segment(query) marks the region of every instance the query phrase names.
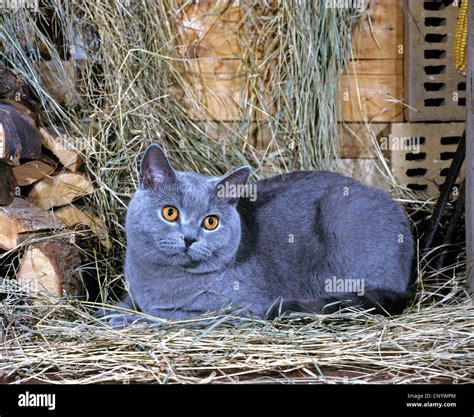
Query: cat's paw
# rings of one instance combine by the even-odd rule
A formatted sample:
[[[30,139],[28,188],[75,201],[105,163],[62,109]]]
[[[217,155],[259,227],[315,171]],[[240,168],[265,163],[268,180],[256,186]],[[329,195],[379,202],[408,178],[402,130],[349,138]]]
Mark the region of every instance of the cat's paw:
[[[113,314],[108,320],[109,326],[115,329],[122,329],[136,323],[147,323],[150,322],[141,317],[137,315],[131,314]]]
[[[118,330],[122,329],[126,327],[131,323],[127,320],[125,315],[119,314],[110,318],[108,321],[108,325],[112,328]]]

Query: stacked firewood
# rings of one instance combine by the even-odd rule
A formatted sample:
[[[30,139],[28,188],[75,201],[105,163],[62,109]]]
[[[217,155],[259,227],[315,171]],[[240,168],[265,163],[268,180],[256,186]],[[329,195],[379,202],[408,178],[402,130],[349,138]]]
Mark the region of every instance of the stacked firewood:
[[[76,295],[81,292],[80,276],[81,255],[73,234],[67,230],[86,229],[99,236],[100,243],[108,250],[111,244],[104,236],[104,229],[98,217],[76,204],[81,198],[94,192],[94,187],[85,169],[84,161],[73,140],[53,126],[38,126],[37,105],[27,85],[11,70],[0,65],[0,266],[2,253],[18,251],[21,258],[17,278],[23,287],[31,291],[44,291],[61,297],[65,293]]]

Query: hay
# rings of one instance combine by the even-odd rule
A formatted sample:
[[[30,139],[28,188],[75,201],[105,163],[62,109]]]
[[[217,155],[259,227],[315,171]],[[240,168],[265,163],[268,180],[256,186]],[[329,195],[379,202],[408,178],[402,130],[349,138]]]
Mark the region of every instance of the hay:
[[[91,304],[53,300],[49,306],[35,307],[22,305],[12,299],[21,298],[21,290],[11,281],[4,281],[2,290],[9,292],[11,300],[1,306],[4,329],[0,373],[16,378],[16,382],[40,381],[52,383],[126,383],[135,382],[183,383],[276,382],[297,383],[308,382],[395,383],[472,382],[474,378],[473,309],[469,297],[464,290],[466,281],[458,276],[447,281],[442,288],[433,288],[421,292],[418,300],[405,314],[389,318],[351,309],[327,316],[294,314],[269,322],[238,318],[221,314],[174,323],[165,322],[149,325],[134,325],[120,331],[111,329],[91,316]],[[429,301],[440,297],[434,304]]]
[[[186,2],[157,0],[153,2],[106,2],[54,2],[52,8],[66,35],[66,45],[72,45],[79,28],[85,37],[90,61],[80,65],[84,79],[80,93],[80,105],[67,108],[60,106],[44,87],[32,62],[37,52],[33,45],[42,43],[55,64],[60,67],[62,54],[36,26],[26,11],[3,14],[0,38],[7,62],[29,82],[41,101],[43,124],[58,124],[77,139],[97,191],[85,200],[107,226],[114,248],[109,254],[101,251],[94,239],[80,244],[86,261],[82,272],[100,283],[98,302],[49,298],[47,305],[35,306],[13,279],[2,279],[0,293],[6,294],[0,306],[1,328],[0,373],[22,383],[33,380],[56,383],[73,382],[227,382],[246,381],[317,382],[386,382],[470,382],[474,373],[472,333],[474,311],[465,290],[464,263],[447,270],[444,282],[430,281],[431,272],[423,269],[423,260],[419,259],[419,292],[416,302],[404,315],[387,318],[352,309],[325,317],[292,315],[268,323],[227,316],[225,312],[190,321],[133,326],[122,331],[113,330],[92,317],[94,306],[116,302],[122,288],[124,239],[123,219],[130,196],[136,187],[138,159],[149,142],[158,142],[165,146],[176,167],[210,174],[221,173],[243,163],[253,166],[256,178],[287,170],[331,167],[338,150],[334,82],[348,57],[351,28],[360,11],[319,8],[312,3],[288,2],[243,2],[243,63],[258,76],[249,78],[246,108],[260,108],[264,113],[273,138],[266,149],[260,150],[251,145],[251,124],[246,115],[218,141],[210,140],[200,124],[187,118],[182,103],[183,97],[196,107],[200,105],[175,66],[184,58],[176,54],[177,18]],[[399,189],[399,197],[419,210],[429,212],[429,203]],[[15,275],[15,265],[10,254],[3,254],[0,259],[8,264],[8,274]],[[381,166],[389,182],[396,186],[380,153]],[[263,51],[260,60],[252,59],[252,50]]]

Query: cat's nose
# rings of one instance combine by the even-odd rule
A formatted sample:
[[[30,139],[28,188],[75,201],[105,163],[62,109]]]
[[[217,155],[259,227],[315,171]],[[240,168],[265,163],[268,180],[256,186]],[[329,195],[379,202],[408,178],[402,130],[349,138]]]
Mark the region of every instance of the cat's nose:
[[[185,246],[187,248],[189,248],[195,241],[196,243],[196,239],[192,237],[187,237],[185,236],[183,240],[184,240]]]

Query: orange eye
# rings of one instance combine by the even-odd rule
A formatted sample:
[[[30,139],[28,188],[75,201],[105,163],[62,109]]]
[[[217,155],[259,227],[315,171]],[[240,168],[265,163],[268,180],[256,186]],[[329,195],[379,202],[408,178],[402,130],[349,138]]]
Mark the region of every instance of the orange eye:
[[[219,223],[219,218],[215,215],[209,215],[211,216],[207,216],[203,221],[203,227],[207,230],[215,230],[217,227]]]
[[[172,222],[177,220],[179,216],[179,212],[177,208],[173,206],[164,206],[162,210],[162,214],[165,220]]]

